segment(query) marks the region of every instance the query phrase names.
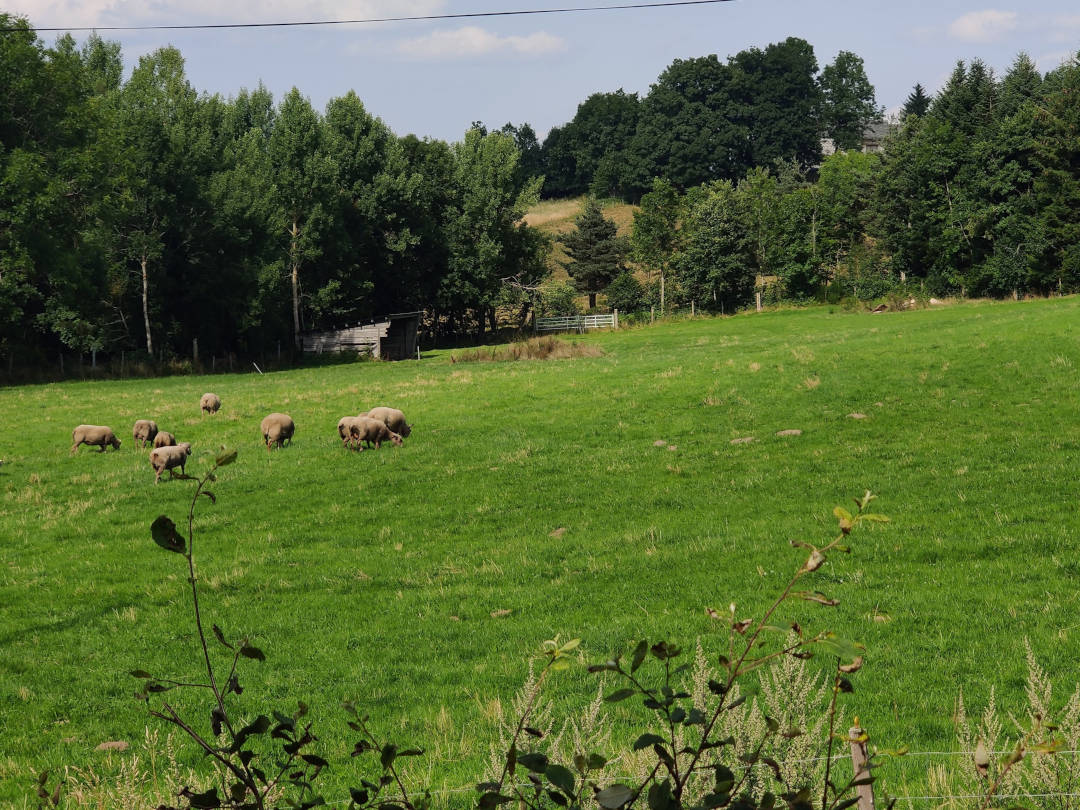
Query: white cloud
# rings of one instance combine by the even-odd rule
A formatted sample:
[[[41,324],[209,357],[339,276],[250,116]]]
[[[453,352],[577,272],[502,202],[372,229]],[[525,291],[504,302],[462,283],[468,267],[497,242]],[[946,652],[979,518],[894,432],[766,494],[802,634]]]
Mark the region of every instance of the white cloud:
[[[28,17],[32,25],[47,27],[125,26],[130,25],[312,21],[325,20],[331,21],[431,15],[446,11],[446,0],[353,0],[345,2],[334,0],[234,0],[226,4],[218,0],[160,0],[150,3],[140,0],[5,0],[3,11]]]
[[[541,31],[527,36],[501,36],[476,26],[467,26],[458,29],[438,31],[421,37],[403,41],[397,46],[400,52],[410,57],[420,59],[447,59],[494,55],[536,56],[566,50],[566,42],[560,38]]]
[[[968,12],[955,20],[947,27],[950,35],[960,40],[972,42],[988,43],[999,39],[1004,35],[1016,29],[1018,22],[1018,16],[1017,12],[993,10],[987,10]]]

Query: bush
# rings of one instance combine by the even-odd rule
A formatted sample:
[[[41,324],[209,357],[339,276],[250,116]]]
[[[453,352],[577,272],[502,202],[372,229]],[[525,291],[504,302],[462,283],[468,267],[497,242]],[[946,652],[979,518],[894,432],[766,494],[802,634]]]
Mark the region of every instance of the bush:
[[[620,313],[637,311],[645,306],[645,288],[629,271],[622,273],[614,279],[605,291],[608,305],[613,309],[618,309]]]
[[[579,293],[572,285],[566,282],[552,282],[540,286],[540,297],[537,308],[538,317],[574,315],[580,314],[577,299]]]

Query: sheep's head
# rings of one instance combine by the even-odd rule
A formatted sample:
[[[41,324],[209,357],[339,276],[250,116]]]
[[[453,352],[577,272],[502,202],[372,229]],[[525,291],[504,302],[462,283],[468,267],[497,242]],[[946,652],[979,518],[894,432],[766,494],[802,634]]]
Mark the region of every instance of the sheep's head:
[[[180,444],[178,446],[181,450],[185,456],[190,456],[191,452],[191,445],[188,441]]]
[[[409,437],[411,433],[411,424],[406,423],[400,435],[403,437]]]
[[[118,438],[113,435],[109,444],[118,450],[121,446],[121,442]]]
[[[396,433],[392,432],[390,434],[390,438],[393,443],[398,446],[403,446],[403,441],[402,436]]]

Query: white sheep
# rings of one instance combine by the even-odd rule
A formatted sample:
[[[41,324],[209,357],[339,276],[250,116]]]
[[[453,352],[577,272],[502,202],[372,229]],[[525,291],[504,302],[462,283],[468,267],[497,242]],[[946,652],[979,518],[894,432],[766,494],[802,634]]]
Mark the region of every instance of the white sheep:
[[[290,442],[295,431],[295,425],[291,417],[282,413],[271,413],[262,420],[260,429],[269,452],[275,443],[278,447],[283,447],[286,440]]]
[[[361,415],[384,422],[391,431],[400,435],[401,437],[406,438],[411,434],[411,425],[406,423],[404,413],[400,410],[388,407],[376,407]]]
[[[373,444],[375,449],[379,449],[383,441],[390,441],[399,446],[403,444],[401,436],[391,430],[384,422],[368,417],[360,416],[351,424],[350,429],[353,441],[358,447],[361,442],[366,442],[370,448]]]
[[[216,413],[221,408],[221,400],[219,396],[213,393],[207,392],[202,395],[200,402],[200,407],[201,411],[210,414]]]
[[[363,417],[359,416],[345,416],[340,419],[337,427],[339,435],[345,446],[354,446],[352,431],[352,427]]]
[[[134,423],[133,430],[133,438],[139,448],[141,449],[154,440],[158,432],[158,427],[153,420],[139,419]]]
[[[185,442],[177,445],[160,447],[153,449],[150,454],[150,463],[155,472],[155,485],[159,482],[161,475],[166,469],[170,470],[170,477],[175,476],[174,468],[179,467],[182,474],[185,474],[185,464],[191,453],[191,443]]]
[[[155,448],[178,445],[174,434],[167,431],[159,431],[153,441],[153,448]]]
[[[118,450],[122,444],[109,426],[79,425],[72,431],[72,438],[73,444],[71,450],[72,455],[76,452],[79,446],[83,444],[99,446],[101,453],[105,452],[106,445],[110,445]]]

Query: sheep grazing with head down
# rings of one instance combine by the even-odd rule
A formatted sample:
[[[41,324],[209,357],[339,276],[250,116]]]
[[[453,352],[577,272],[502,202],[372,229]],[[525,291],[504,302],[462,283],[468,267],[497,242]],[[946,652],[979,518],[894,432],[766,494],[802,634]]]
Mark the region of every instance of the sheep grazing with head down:
[[[167,431],[159,431],[153,441],[153,448],[172,446],[177,446],[175,435]]]
[[[216,413],[221,408],[221,400],[219,396],[213,393],[207,392],[202,395],[200,402],[200,407],[201,411],[210,414]]]
[[[291,417],[282,413],[271,413],[262,420],[260,429],[269,452],[273,446],[283,447],[287,439],[290,443],[295,431],[295,425]]]
[[[406,423],[404,413],[400,410],[388,407],[376,407],[361,415],[373,419],[384,422],[391,431],[398,434],[403,438],[407,438],[411,433],[411,425]]]
[[[153,420],[139,419],[134,423],[133,432],[133,438],[139,448],[141,449],[154,440],[158,433],[158,427]]]
[[[338,425],[338,432],[344,446],[349,447],[354,445],[352,429],[355,424],[357,424],[362,417],[358,416],[345,416],[340,419]]]
[[[72,455],[76,452],[79,446],[83,444],[99,446],[100,452],[104,453],[107,444],[118,450],[122,444],[115,434],[109,426],[80,425],[73,430],[72,437],[73,444],[71,450]]]
[[[174,446],[164,446],[153,449],[150,454],[150,463],[155,472],[155,484],[159,483],[161,475],[166,469],[170,470],[170,477],[175,476],[175,467],[181,468],[181,474],[185,474],[185,464],[191,453],[191,443],[185,442]]]
[[[403,442],[400,435],[390,430],[385,423],[379,420],[361,416],[351,423],[350,428],[353,442],[358,448],[362,442],[366,442],[369,447],[373,446],[379,450],[383,441],[390,441],[396,445],[401,446]]]

